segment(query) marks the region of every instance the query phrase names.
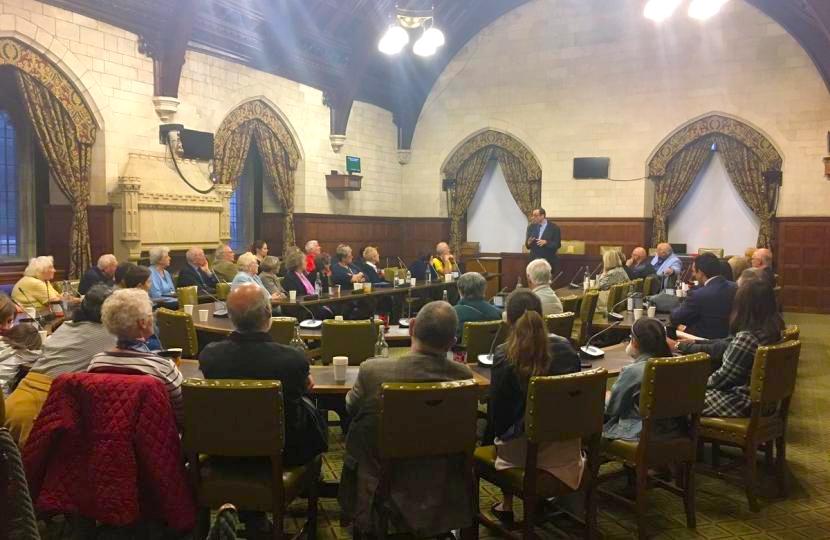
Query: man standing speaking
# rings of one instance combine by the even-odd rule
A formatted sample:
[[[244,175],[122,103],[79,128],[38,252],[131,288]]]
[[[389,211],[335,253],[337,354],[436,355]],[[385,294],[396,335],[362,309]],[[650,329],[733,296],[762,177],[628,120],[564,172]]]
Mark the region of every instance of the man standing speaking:
[[[530,218],[530,223],[527,228],[525,245],[529,250],[529,257],[531,261],[540,258],[545,259],[551,266],[554,276],[558,270],[558,265],[557,252],[561,244],[560,228],[555,224],[547,220],[545,211],[542,207],[533,209]]]

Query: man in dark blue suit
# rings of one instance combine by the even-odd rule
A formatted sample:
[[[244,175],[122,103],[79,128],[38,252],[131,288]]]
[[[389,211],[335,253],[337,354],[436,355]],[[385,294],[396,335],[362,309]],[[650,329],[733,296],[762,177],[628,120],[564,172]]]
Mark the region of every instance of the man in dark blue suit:
[[[547,220],[544,208],[534,208],[532,212],[529,224],[526,231],[526,240],[525,244],[529,251],[529,261],[541,258],[546,260],[551,266],[553,273],[557,272],[558,268],[558,263],[557,252],[561,244],[561,235],[559,227],[554,223]]]
[[[702,338],[713,339],[726,337],[729,333],[729,321],[733,301],[737,287],[735,283],[727,280],[721,275],[719,259],[714,254],[704,253],[696,258],[694,262],[694,278],[702,285],[688,292],[688,296],[683,303],[671,312],[671,322],[676,325],[686,325],[685,332]]]

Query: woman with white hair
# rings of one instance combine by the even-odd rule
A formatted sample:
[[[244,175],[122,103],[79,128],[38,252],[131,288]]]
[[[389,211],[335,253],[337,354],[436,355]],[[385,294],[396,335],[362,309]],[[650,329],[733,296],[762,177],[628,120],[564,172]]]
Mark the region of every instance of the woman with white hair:
[[[170,266],[171,260],[169,253],[169,248],[164,246],[159,246],[149,249],[150,272],[151,286],[149,290],[150,297],[154,299],[161,298],[170,298],[172,299],[176,297],[176,289],[171,276],[167,268]]]
[[[253,253],[247,252],[240,255],[237,260],[238,272],[231,283],[231,291],[235,290],[239,286],[244,283],[254,283],[260,287],[264,296],[270,300],[278,300],[284,297],[278,292],[270,293],[259,276],[258,272],[260,261]]]
[[[476,272],[466,272],[458,279],[457,284],[460,299],[454,308],[458,317],[457,338],[460,342],[463,336],[463,330],[465,322],[490,321],[500,320],[502,316],[502,310],[485,300],[486,279],[480,274]]]
[[[102,322],[107,331],[118,339],[114,349],[95,355],[88,368],[88,372],[125,372],[151,376],[158,379],[164,384],[170,398],[177,422],[180,426],[183,418],[183,407],[181,389],[183,377],[173,360],[151,352],[147,345],[147,340],[154,332],[152,305],[148,295],[143,289],[117,289],[103,303],[101,314]]]
[[[24,275],[15,285],[12,292],[12,298],[22,306],[27,307],[42,308],[53,302],[61,302],[60,294],[53,286],[51,282],[54,278],[55,274],[54,260],[52,256],[39,256],[31,259],[24,271]]]

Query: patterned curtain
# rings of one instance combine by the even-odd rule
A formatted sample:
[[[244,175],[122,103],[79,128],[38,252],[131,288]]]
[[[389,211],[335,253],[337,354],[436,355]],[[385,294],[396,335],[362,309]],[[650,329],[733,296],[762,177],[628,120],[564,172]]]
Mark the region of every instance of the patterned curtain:
[[[723,158],[724,165],[732,181],[744,202],[760,219],[760,224],[757,247],[768,247],[772,245],[773,235],[772,220],[776,214],[777,185],[770,185],[765,181],[763,164],[756,154],[743,143],[731,137],[719,134],[712,137]]]
[[[675,155],[667,166],[665,174],[661,177],[657,177],[655,188],[653,210],[654,223],[653,228],[653,245],[667,241],[667,218],[683,197],[710,156],[712,143],[712,137],[706,136],[690,143],[682,150]]]
[[[253,122],[253,134],[265,168],[272,180],[274,192],[283,209],[283,253],[287,252],[289,247],[295,245],[294,217],[295,169],[292,164],[288,151],[267,126],[260,122]]]
[[[250,147],[255,122],[250,121],[227,133],[225,140],[216,145],[218,150],[214,159],[214,169],[219,183],[228,184],[234,189],[243,171]]]
[[[460,245],[466,238],[466,231],[461,231],[461,223],[473,199],[482,179],[488,162],[494,157],[494,147],[485,147],[470,156],[458,170],[455,178],[456,184],[452,194],[452,207],[450,213],[451,223],[450,236],[450,242],[455,253],[460,253]]]
[[[26,103],[27,112],[37,135],[40,147],[47,159],[51,173],[57,184],[72,205],[73,211],[70,239],[70,255],[69,278],[79,278],[90,265],[91,256],[88,217],[88,208],[90,196],[91,143],[81,142],[77,135],[75,122],[56,96],[27,73],[17,70],[18,85]]]
[[[519,158],[510,152],[502,148],[496,147],[493,155],[498,161],[509,189],[522,212],[529,216],[533,209],[541,206],[541,179],[531,177]]]

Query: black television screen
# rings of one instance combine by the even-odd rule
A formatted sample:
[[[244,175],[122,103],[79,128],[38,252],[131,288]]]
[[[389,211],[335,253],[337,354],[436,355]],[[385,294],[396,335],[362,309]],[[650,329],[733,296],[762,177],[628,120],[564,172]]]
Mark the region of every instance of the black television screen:
[[[603,179],[608,178],[609,162],[611,161],[606,157],[582,157],[573,159],[573,177],[576,179],[592,178],[597,179]]]
[[[357,173],[361,173],[361,165],[359,157],[351,156],[346,156],[346,170],[348,174]]]

